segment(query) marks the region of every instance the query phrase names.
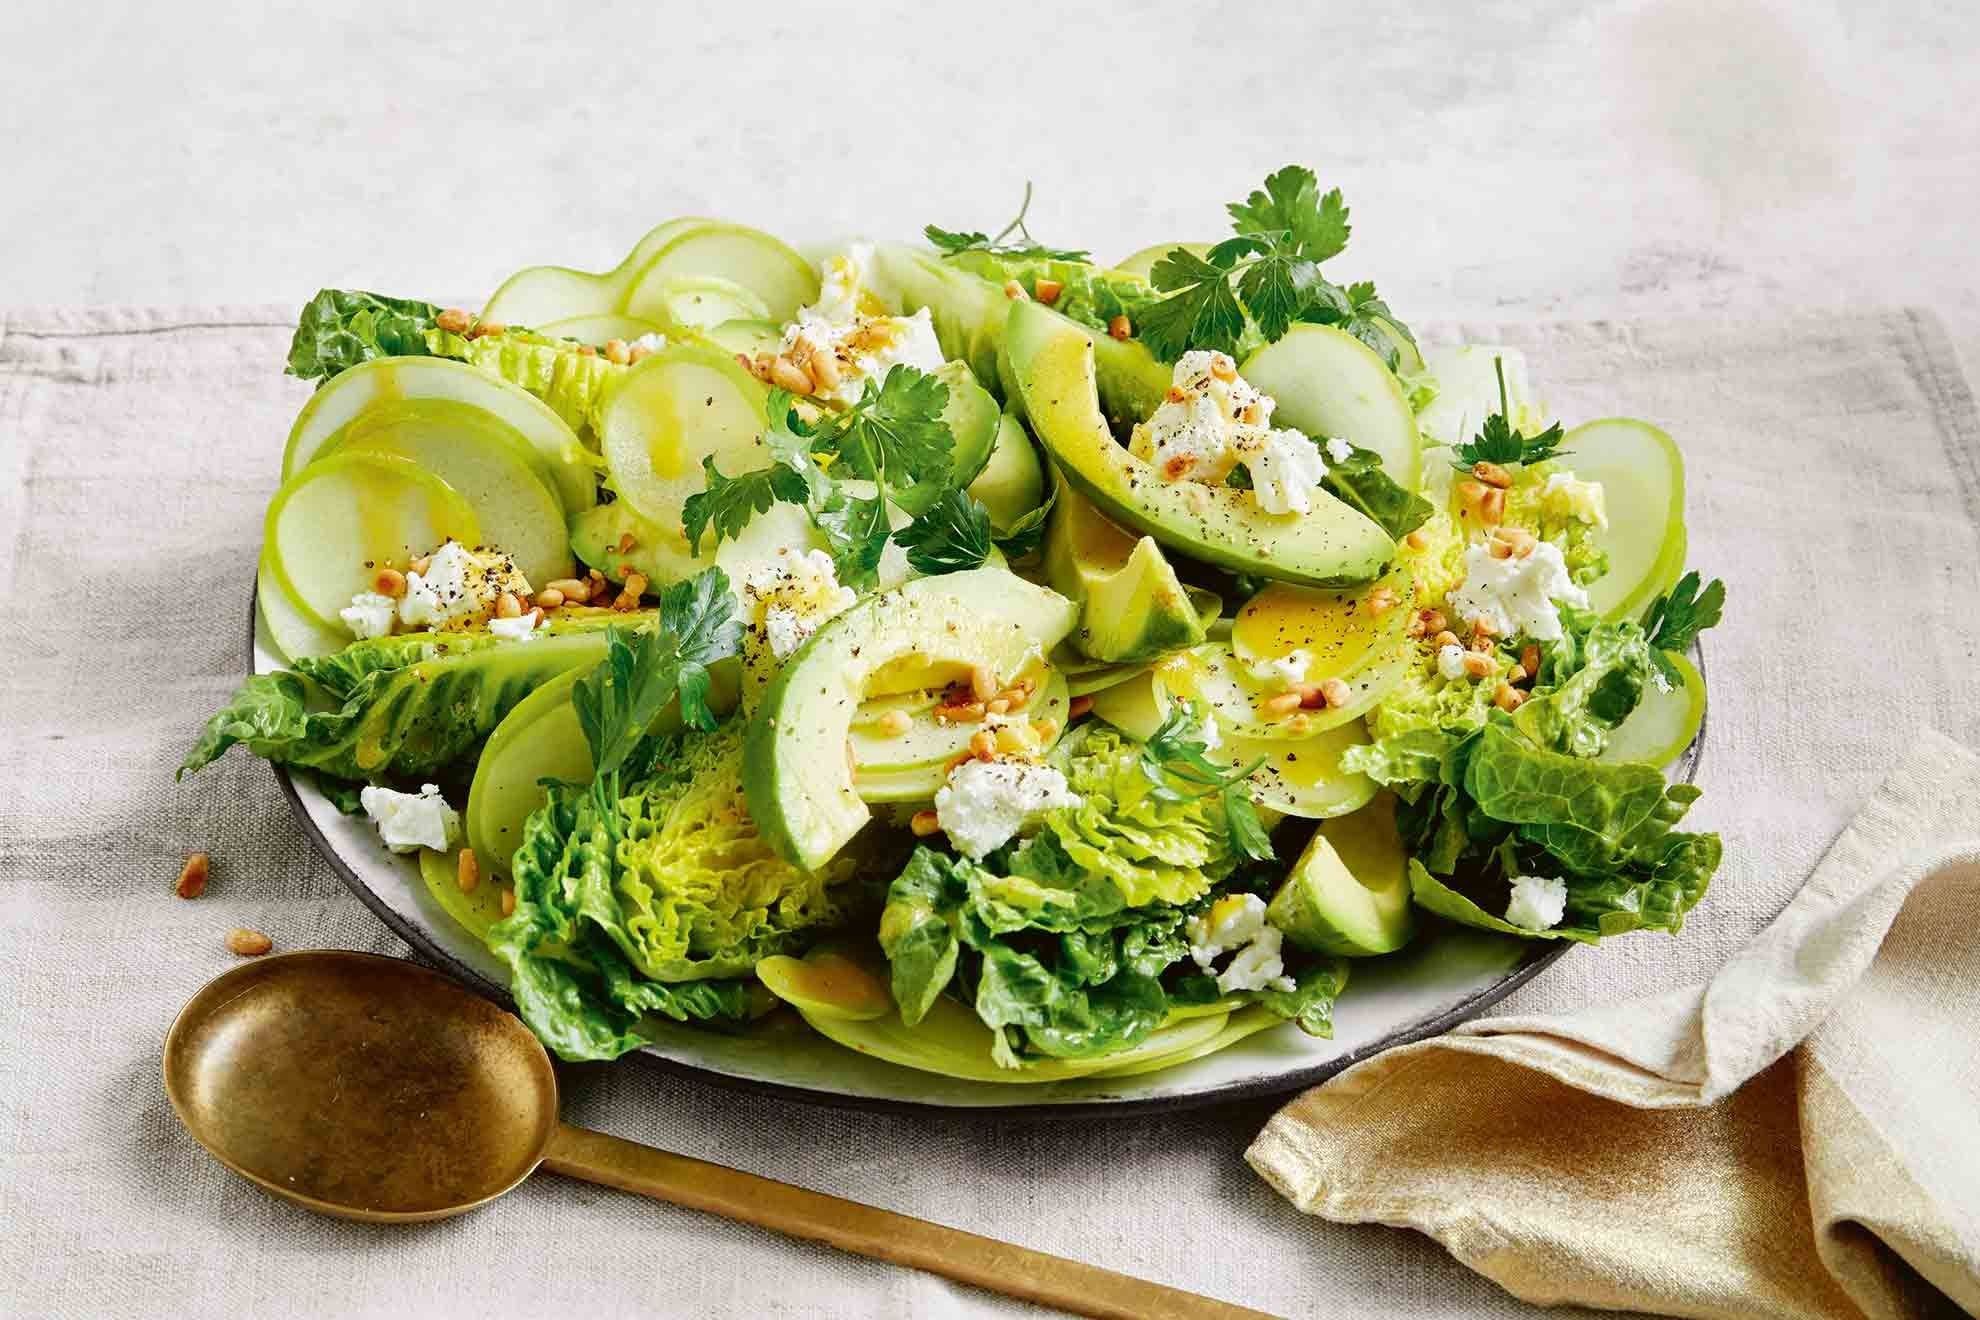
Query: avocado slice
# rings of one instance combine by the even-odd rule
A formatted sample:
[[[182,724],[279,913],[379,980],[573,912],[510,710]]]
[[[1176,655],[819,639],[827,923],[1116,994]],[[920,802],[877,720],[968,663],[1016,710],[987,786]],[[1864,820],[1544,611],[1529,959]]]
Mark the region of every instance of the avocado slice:
[[[851,722],[870,679],[887,666],[913,656],[965,670],[978,665],[999,676],[1015,675],[1032,658],[1046,653],[1076,626],[1077,607],[1053,591],[1027,583],[999,567],[984,568],[916,580],[866,599],[823,625],[773,678],[751,718],[745,738],[744,784],[750,813],[764,839],[792,864],[814,871],[834,856],[870,818],[870,809],[857,793],[848,742]]]
[[[1012,368],[1035,432],[1069,483],[1107,515],[1130,529],[1158,537],[1169,549],[1237,571],[1315,586],[1342,586],[1371,581],[1381,575],[1396,546],[1377,524],[1324,491],[1314,491],[1314,507],[1307,515],[1265,513],[1247,490],[1189,482],[1166,482],[1152,467],[1116,442],[1099,405],[1094,376],[1094,338],[1078,325],[1033,302],[1013,303],[1005,336]]]
[[[1148,661],[1166,652],[1199,644],[1207,636],[1200,615],[1153,536],[1134,537],[1109,520],[1055,473],[1059,492],[1047,525],[1043,568],[1050,586],[1083,606],[1080,623],[1071,643],[1091,660],[1113,662]]]
[[[1037,453],[1022,424],[1011,413],[1003,413],[1000,419],[993,447],[986,464],[968,487],[968,493],[985,507],[995,528],[1005,530],[1042,504],[1045,492],[1045,472]]]
[[[1268,905],[1267,919],[1297,946],[1313,951],[1348,956],[1372,956],[1393,952],[1407,944],[1414,929],[1406,855],[1395,826],[1395,797],[1384,791],[1360,811],[1323,821],[1281,888]]]

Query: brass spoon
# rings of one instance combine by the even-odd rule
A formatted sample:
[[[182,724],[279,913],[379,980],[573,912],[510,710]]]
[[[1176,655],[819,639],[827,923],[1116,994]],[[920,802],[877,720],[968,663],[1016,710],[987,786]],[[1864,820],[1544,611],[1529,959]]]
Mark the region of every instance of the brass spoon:
[[[1092,1316],[1257,1317],[1260,1312],[561,1123],[557,1081],[545,1050],[520,1020],[432,971],[399,959],[343,950],[293,952],[244,964],[207,983],[184,1008],[167,1035],[163,1063],[166,1093],[187,1130],[223,1165],[280,1196],[322,1214],[369,1222],[418,1222],[464,1213],[510,1191],[539,1167],[934,1273],[1022,1299]]]

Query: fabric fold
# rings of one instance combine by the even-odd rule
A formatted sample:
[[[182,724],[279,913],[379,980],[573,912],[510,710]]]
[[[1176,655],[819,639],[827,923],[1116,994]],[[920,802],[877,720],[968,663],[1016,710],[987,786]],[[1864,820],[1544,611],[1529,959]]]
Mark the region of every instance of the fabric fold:
[[[1808,881],[1772,924],[1704,985],[1557,1016],[1490,1019],[1374,1058],[1294,1101],[1273,1118],[1246,1153],[1251,1166],[1300,1209],[1330,1220],[1410,1226],[1439,1240],[1458,1259],[1524,1299],[1699,1316],[1905,1316],[1980,1309],[1980,878],[1980,756],[1928,732],[1831,847]]]

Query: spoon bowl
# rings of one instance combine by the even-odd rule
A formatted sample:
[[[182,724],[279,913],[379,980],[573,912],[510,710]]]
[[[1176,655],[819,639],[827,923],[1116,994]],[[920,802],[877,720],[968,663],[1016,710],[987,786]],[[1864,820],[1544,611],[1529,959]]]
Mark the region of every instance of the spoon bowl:
[[[468,1211],[512,1189],[536,1169],[558,1127],[558,1085],[545,1049],[518,1019],[439,974],[402,960],[354,951],[314,950],[277,955],[239,966],[206,985],[184,1008],[167,1035],[163,1064],[166,1093],[186,1128],[221,1163],[278,1195],[324,1214],[370,1222],[433,1220]]]
[[[1089,1316],[1255,1317],[1260,1314],[1191,1293],[570,1125],[558,1120],[558,1086],[546,1051],[520,1020],[435,972],[402,960],[353,951],[313,950],[264,958],[232,969],[198,991],[166,1035],[163,1066],[167,1095],[185,1127],[219,1162],[275,1194],[319,1213],[373,1223],[440,1219],[471,1210],[513,1189],[539,1167]]]

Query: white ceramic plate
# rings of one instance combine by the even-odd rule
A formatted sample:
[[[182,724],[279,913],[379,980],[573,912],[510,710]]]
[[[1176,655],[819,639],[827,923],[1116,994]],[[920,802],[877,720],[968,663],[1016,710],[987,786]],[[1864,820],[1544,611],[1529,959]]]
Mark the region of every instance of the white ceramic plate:
[[[667,1023],[653,1046],[628,1056],[739,1088],[843,1107],[965,1109],[1079,1116],[1104,1112],[1169,1109],[1289,1092],[1311,1085],[1383,1049],[1434,1035],[1478,1014],[1569,951],[1568,942],[1532,942],[1432,921],[1408,949],[1385,958],[1356,960],[1350,985],[1336,1005],[1332,1040],[1311,1038],[1289,1023],[1264,1030],[1208,1057],[1152,1074],[1126,1078],[999,1084],[945,1078],[866,1057],[817,1036],[791,1014],[778,1014],[746,1035],[733,1036]],[[422,956],[490,998],[508,1004],[506,970],[473,936],[455,924],[429,895],[414,860],[387,852],[366,819],[344,817],[317,788],[277,767],[275,773],[316,847],[363,902]],[[251,642],[253,671],[263,673],[283,666],[256,612]],[[1672,772],[1688,781],[1695,775],[1704,735],[1703,729]]]

